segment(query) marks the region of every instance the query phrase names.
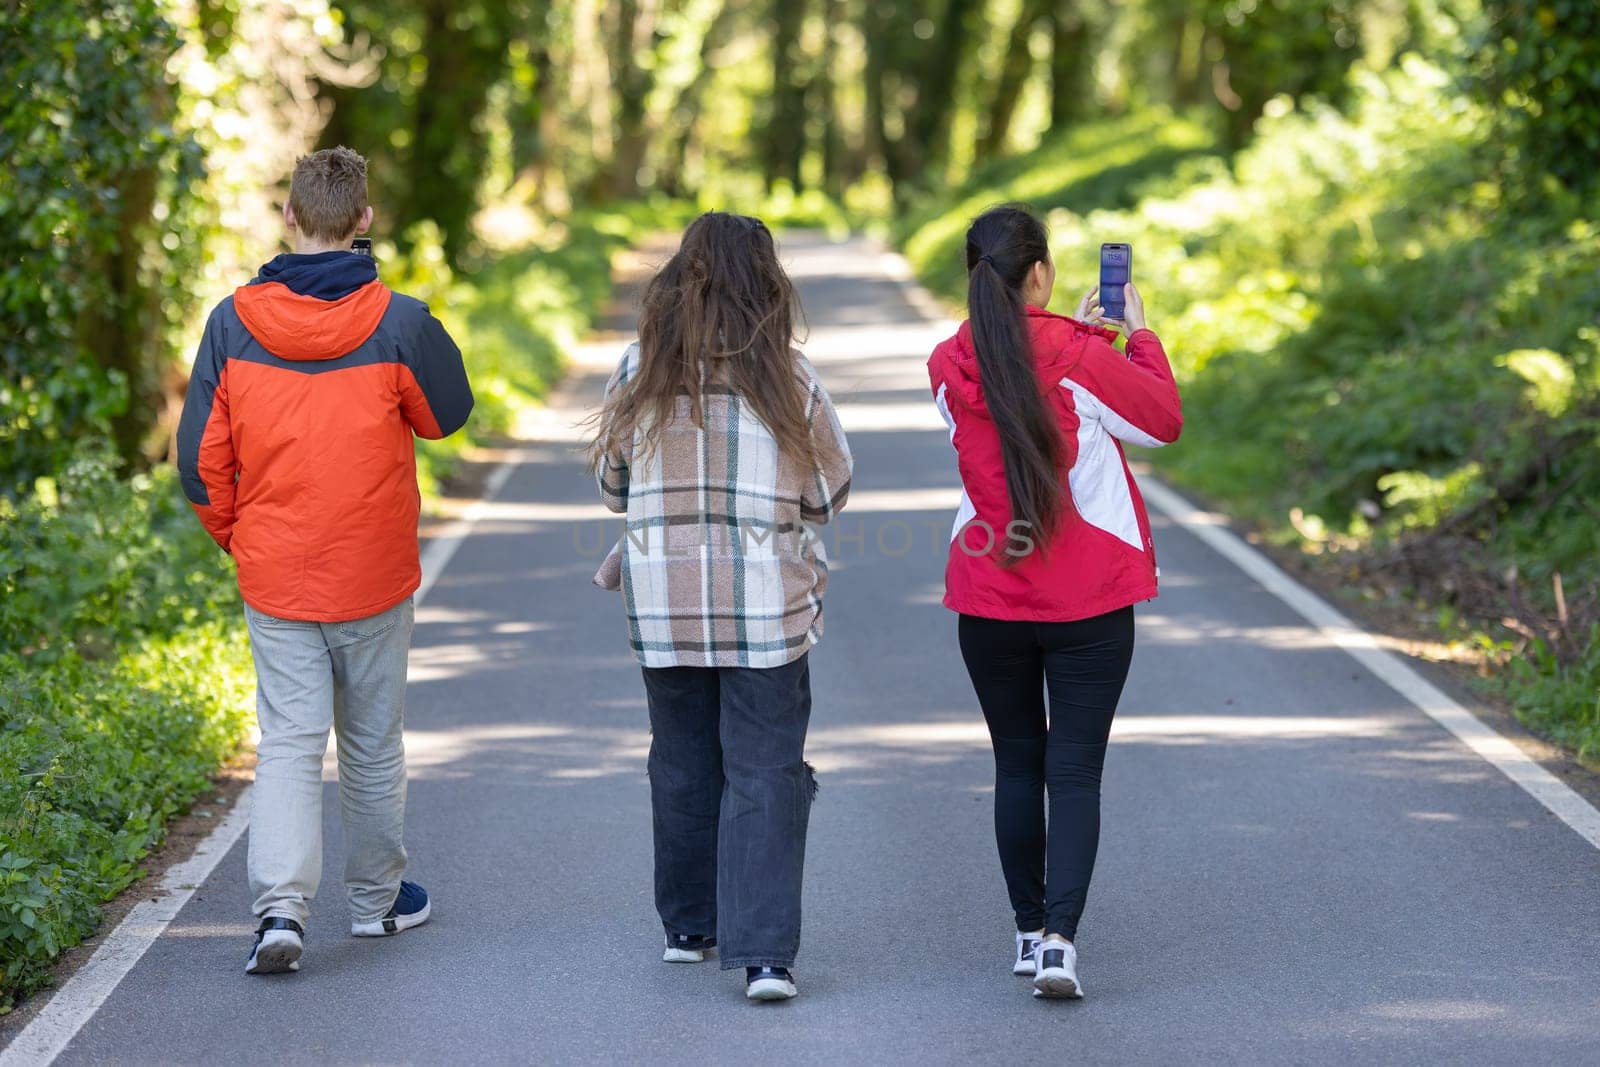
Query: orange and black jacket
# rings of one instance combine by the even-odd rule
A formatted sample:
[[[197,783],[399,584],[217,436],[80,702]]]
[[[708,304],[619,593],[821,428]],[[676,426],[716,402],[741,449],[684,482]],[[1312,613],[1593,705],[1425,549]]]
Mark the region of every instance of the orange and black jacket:
[[[206,325],[190,380],[176,441],[183,490],[213,539],[235,557],[241,594],[250,607],[276,617],[327,622],[351,620],[383,612],[411,595],[421,584],[417,527],[420,506],[412,435],[437,440],[462,428],[474,403],[460,351],[423,303],[385,288],[370,257],[339,251],[310,255],[281,255],[214,309]]]

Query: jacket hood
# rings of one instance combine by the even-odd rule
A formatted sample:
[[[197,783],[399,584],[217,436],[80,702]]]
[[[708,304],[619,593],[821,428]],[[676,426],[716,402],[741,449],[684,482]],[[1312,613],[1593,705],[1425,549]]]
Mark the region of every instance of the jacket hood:
[[[285,360],[314,361],[337,359],[361,346],[376,329],[388,307],[391,292],[377,280],[376,264],[368,257],[342,250],[309,255],[281,254],[262,267],[255,280],[235,291],[234,305],[242,323],[269,352]]]
[[[1098,334],[1109,342],[1115,340],[1117,332],[1109,328],[1097,327],[1029,305],[1026,309],[1029,330],[1033,342],[1035,370],[1041,395],[1049,393],[1078,361],[1081,355],[1080,345],[1069,343],[1074,335],[1084,339]],[[945,380],[952,391],[958,393],[968,409],[987,414],[980,367],[972,338],[971,322],[962,322],[956,334],[937,347],[935,357],[944,359],[948,370]],[[1051,337],[1056,343],[1039,344],[1041,337]]]

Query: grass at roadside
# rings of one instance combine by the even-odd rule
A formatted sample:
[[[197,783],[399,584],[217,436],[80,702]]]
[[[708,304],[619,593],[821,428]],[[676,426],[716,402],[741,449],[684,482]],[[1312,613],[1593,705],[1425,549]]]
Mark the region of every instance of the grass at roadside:
[[[1493,169],[1487,117],[1443,72],[1414,57],[1386,75],[1359,74],[1347,110],[1275,108],[1250,146],[1231,160],[1219,157],[1183,118],[1157,114],[1082,128],[981,174],[953,195],[932,197],[909,214],[896,235],[921,277],[948,299],[962,296],[961,236],[970,217],[998,200],[1030,200],[1049,215],[1058,270],[1057,310],[1069,310],[1094,275],[1099,242],[1124,239],[1135,245],[1135,273],[1185,386],[1185,440],[1150,457],[1171,478],[1221,502],[1276,541],[1312,553],[1362,595],[1390,598],[1430,612],[1444,637],[1474,652],[1528,724],[1591,761],[1600,759],[1600,329],[1600,232],[1592,210],[1551,184],[1509,185]]]
[[[80,461],[15,504],[0,500],[0,1014],[48,981],[52,960],[95,930],[105,903],[141,876],[140,862],[163,840],[166,822],[210,788],[210,774],[242,744],[253,715],[253,676],[232,567],[196,523],[169,468],[127,480],[116,475],[109,453],[88,449]],[[427,300],[463,348],[479,403],[467,433],[418,448],[424,488],[431,490],[463,450],[509,430],[519,409],[540,400],[560,374],[562,353],[586,328],[608,295],[611,259],[646,218],[617,212],[574,220],[533,247],[500,255],[469,276],[450,275],[428,234],[420,233],[410,257],[387,256],[379,269],[387,284]]]

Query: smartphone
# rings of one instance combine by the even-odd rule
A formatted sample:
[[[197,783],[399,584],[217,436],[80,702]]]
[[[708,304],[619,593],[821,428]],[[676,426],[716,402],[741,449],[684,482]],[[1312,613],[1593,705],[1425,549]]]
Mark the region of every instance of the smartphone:
[[[1099,302],[1104,309],[1104,317],[1121,321],[1125,315],[1124,286],[1131,281],[1131,245],[1124,243],[1104,243],[1101,247],[1100,259]]]
[[[353,240],[351,250],[357,254],[364,255],[370,258],[373,258],[373,247],[371,238],[362,237],[358,237]]]

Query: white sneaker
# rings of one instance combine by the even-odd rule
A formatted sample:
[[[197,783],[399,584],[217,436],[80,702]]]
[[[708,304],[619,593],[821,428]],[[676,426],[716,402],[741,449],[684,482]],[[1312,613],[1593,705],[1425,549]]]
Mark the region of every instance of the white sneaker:
[[[747,980],[747,996],[750,1000],[760,1002],[779,1001],[791,999],[797,995],[797,988],[792,975],[787,968],[763,966],[746,968]]]
[[[1040,940],[1039,936],[1018,932],[1016,936],[1016,957],[1013,967],[1013,974],[1024,976],[1033,976],[1036,972],[1035,950]]]
[[[703,963],[707,957],[707,953],[715,944],[715,939],[702,935],[667,935],[663,961],[671,963]]]
[[[1071,943],[1052,938],[1039,942],[1035,952],[1034,997],[1079,999],[1085,994],[1076,974],[1076,949]]]

